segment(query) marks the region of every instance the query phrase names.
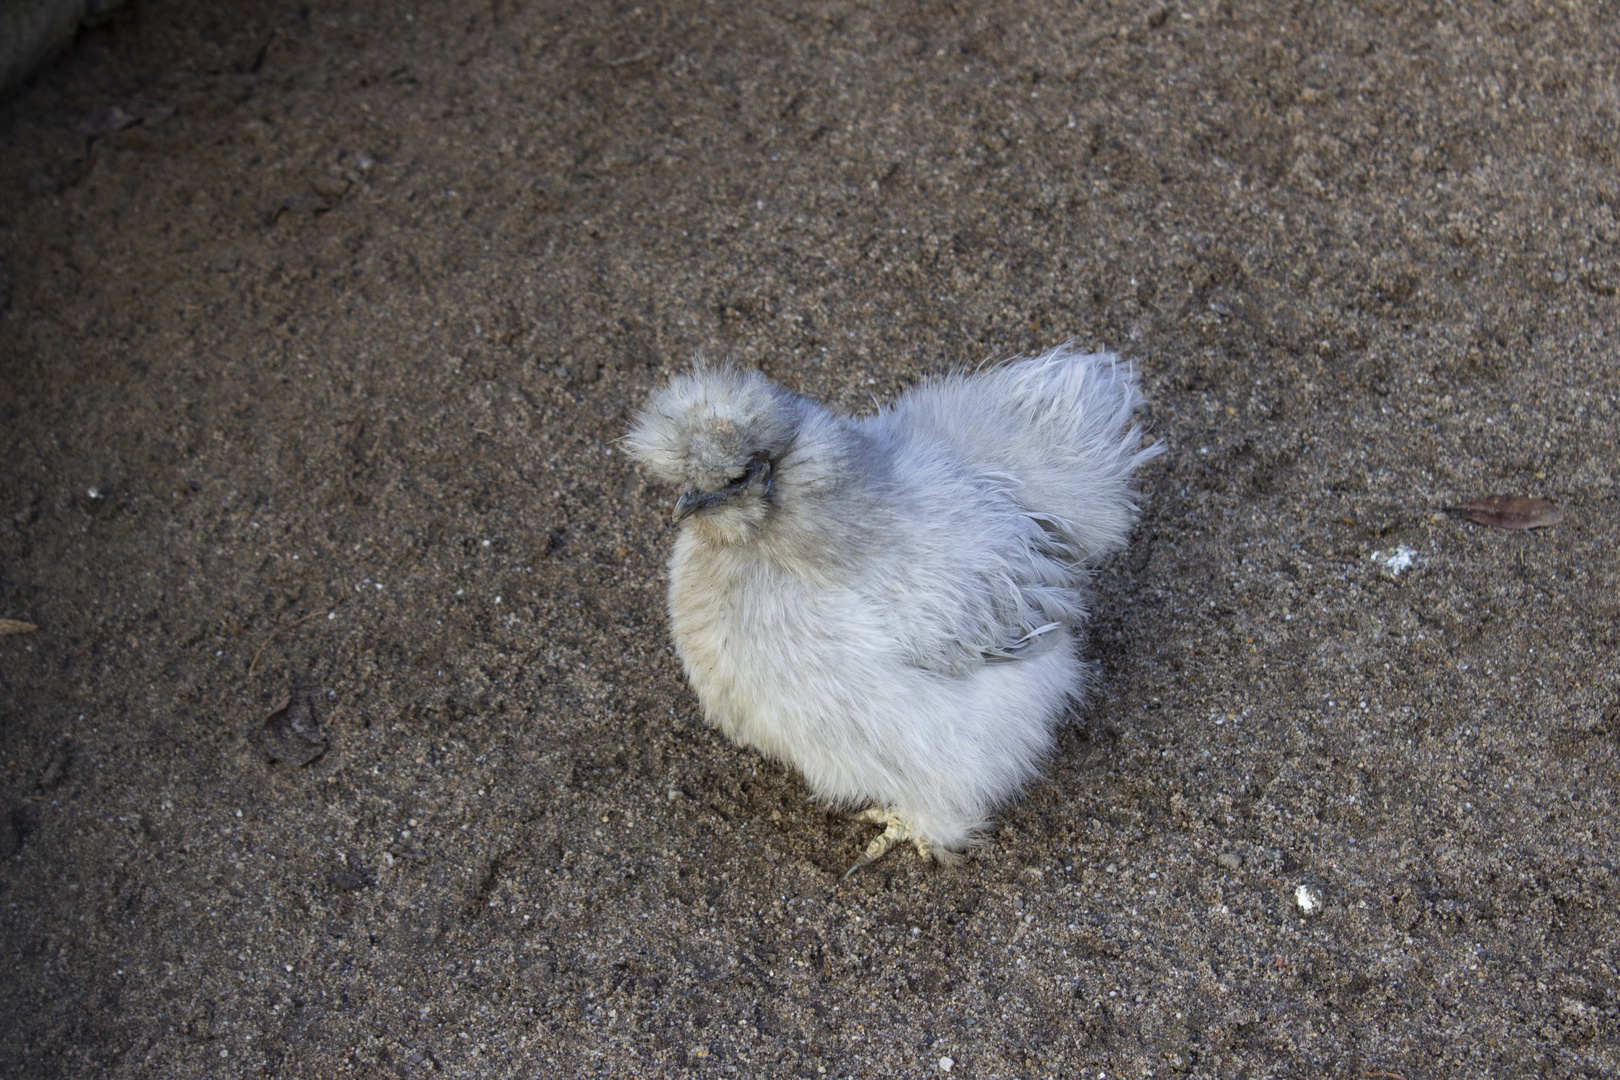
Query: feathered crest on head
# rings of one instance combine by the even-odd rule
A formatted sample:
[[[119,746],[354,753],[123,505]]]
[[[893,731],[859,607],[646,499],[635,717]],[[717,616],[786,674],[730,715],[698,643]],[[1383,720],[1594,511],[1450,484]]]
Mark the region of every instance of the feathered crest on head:
[[[739,369],[733,364],[710,365],[699,357],[688,374],[678,376],[650,398],[625,440],[628,451],[660,478],[672,484],[692,484],[708,490],[735,477],[757,453],[774,458],[790,443],[798,424],[793,395],[776,386],[757,371]]]

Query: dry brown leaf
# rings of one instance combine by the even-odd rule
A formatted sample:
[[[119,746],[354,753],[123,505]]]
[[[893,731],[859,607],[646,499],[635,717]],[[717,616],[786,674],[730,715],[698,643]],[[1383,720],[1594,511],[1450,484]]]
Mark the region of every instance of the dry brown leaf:
[[[1504,529],[1517,530],[1545,527],[1557,524],[1561,519],[1561,513],[1556,506],[1547,500],[1523,496],[1495,495],[1447,507],[1448,511],[1458,513],[1467,519],[1483,525]]]
[[[35,632],[38,628],[36,624],[8,618],[0,618],[0,636],[29,633]]]
[[[274,759],[296,766],[306,765],[322,755],[327,748],[327,741],[316,721],[310,696],[306,690],[295,686],[264,722],[261,733],[262,743],[266,752]]]

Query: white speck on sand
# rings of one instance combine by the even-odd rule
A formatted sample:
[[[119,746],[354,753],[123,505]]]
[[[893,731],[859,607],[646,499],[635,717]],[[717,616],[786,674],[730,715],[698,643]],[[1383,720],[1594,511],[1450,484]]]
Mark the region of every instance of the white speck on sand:
[[[1417,551],[1405,545],[1399,545],[1389,552],[1379,551],[1372,552],[1372,559],[1380,565],[1392,576],[1397,576],[1417,563]]]

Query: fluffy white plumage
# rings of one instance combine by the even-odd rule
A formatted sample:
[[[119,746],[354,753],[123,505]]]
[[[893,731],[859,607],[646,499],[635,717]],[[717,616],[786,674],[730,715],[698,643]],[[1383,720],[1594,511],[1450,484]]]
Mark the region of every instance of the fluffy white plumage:
[[[682,488],[675,512],[682,526],[671,560],[669,610],[676,647],[708,720],[737,742],[796,767],[817,797],[836,806],[872,806],[862,818],[889,826],[856,865],[863,865],[903,838],[941,860],[976,840],[996,807],[1012,797],[1037,770],[1067,709],[1084,692],[1087,670],[1078,653],[1088,613],[1085,589],[1099,559],[1124,546],[1137,512],[1130,475],[1161,447],[1144,447],[1133,415],[1141,400],[1133,367],[1109,353],[1083,354],[1065,345],[1038,357],[927,381],[869,418],[849,418],[771,383],[757,372],[699,364],[654,395],[625,441],[654,475]]]

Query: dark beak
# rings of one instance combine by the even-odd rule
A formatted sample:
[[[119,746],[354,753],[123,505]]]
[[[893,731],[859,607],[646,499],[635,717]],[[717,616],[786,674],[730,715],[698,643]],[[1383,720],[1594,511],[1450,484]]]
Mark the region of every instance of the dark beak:
[[[725,502],[734,497],[763,476],[764,482],[764,494],[769,494],[773,480],[773,465],[762,455],[756,455],[750,465],[747,473],[733,482],[715,491],[703,492],[693,487],[687,487],[682,490],[674,506],[672,516],[673,523],[678,524],[693,513]]]
[[[690,487],[682,490],[673,508],[672,522],[678,524],[704,505],[704,496]]]

